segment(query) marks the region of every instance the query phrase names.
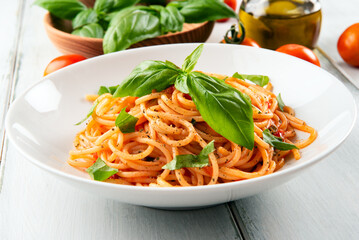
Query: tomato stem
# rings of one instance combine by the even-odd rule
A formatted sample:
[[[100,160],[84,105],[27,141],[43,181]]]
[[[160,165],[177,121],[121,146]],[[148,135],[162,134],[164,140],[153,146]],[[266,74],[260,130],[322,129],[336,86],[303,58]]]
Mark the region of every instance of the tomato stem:
[[[241,33],[239,38],[239,31],[236,30],[236,26],[234,23],[226,33],[224,37],[224,39],[225,43],[232,44],[241,44],[243,41],[245,37],[245,29],[241,21],[238,21],[240,28]],[[232,36],[227,36],[230,34]]]

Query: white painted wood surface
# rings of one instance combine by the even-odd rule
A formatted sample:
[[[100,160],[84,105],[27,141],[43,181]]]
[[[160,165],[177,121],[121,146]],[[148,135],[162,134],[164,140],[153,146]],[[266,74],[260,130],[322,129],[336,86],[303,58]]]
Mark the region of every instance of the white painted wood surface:
[[[158,210],[123,204],[88,194],[68,186],[29,163],[11,144],[6,144],[3,155],[6,162],[3,187],[0,196],[0,239],[160,239],[240,239],[226,205],[222,205],[200,210],[179,212]],[[359,125],[357,124],[347,141],[335,152],[326,159],[292,181],[277,188],[256,196],[236,201],[239,217],[243,222],[244,230],[251,239],[359,239]],[[9,99],[9,83],[11,79],[16,80],[15,97],[40,79],[44,68],[49,61],[60,54],[52,45],[45,34],[42,23],[44,10],[31,5],[32,1],[8,0],[0,10],[0,32],[2,37],[0,41],[0,130],[3,126],[2,120],[7,108],[7,99]],[[338,1],[332,0],[323,0],[324,12],[323,26],[319,44],[336,62],[340,63],[336,50],[336,40],[345,26],[359,21],[356,11],[359,7],[359,2],[355,0]],[[217,25],[208,42],[219,42],[230,23]],[[333,69],[329,69],[344,81],[359,103],[359,92],[337,72]],[[330,68],[326,60],[322,59],[323,68]],[[354,76],[359,78],[359,69],[354,69]],[[23,14],[20,6],[24,3]]]

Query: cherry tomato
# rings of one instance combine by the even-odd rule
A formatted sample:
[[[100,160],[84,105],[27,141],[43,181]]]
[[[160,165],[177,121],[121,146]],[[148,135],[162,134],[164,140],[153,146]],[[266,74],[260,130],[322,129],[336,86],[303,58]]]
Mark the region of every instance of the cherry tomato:
[[[45,76],[57,70],[72,64],[86,59],[86,58],[80,55],[74,54],[70,55],[63,55],[56,58],[51,61],[47,66],[44,72],[44,76]]]
[[[320,63],[318,58],[314,53],[313,51],[306,47],[301,45],[295,44],[287,44],[278,48],[276,51],[288,54],[302,59],[312,63],[320,67]]]
[[[356,67],[359,67],[359,23],[355,23],[346,29],[338,39],[337,48],[340,55],[346,63]]]
[[[224,0],[224,3],[228,5],[228,6],[234,10],[236,10],[237,2],[236,0]],[[228,18],[223,18],[225,19],[220,19],[216,21],[218,22],[224,22],[228,21]]]

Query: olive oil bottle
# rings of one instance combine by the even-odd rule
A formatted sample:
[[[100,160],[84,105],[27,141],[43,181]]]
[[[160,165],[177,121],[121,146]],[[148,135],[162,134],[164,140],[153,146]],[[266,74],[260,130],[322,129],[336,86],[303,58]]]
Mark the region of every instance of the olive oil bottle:
[[[246,36],[255,40],[264,48],[275,49],[285,44],[294,43],[306,46],[310,48],[314,48],[318,39],[320,31],[322,15],[319,0],[243,0],[240,9],[239,16],[246,30]]]

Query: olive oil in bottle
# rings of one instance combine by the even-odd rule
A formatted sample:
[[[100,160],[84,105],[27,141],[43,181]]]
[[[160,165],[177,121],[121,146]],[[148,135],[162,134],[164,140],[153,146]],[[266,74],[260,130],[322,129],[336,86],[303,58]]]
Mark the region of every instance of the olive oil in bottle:
[[[318,39],[320,31],[322,15],[319,0],[243,0],[240,9],[240,19],[244,25],[246,32],[246,36],[253,39],[259,43],[263,48],[276,49],[281,46],[286,44],[293,43],[303,45],[309,48],[314,48]]]

